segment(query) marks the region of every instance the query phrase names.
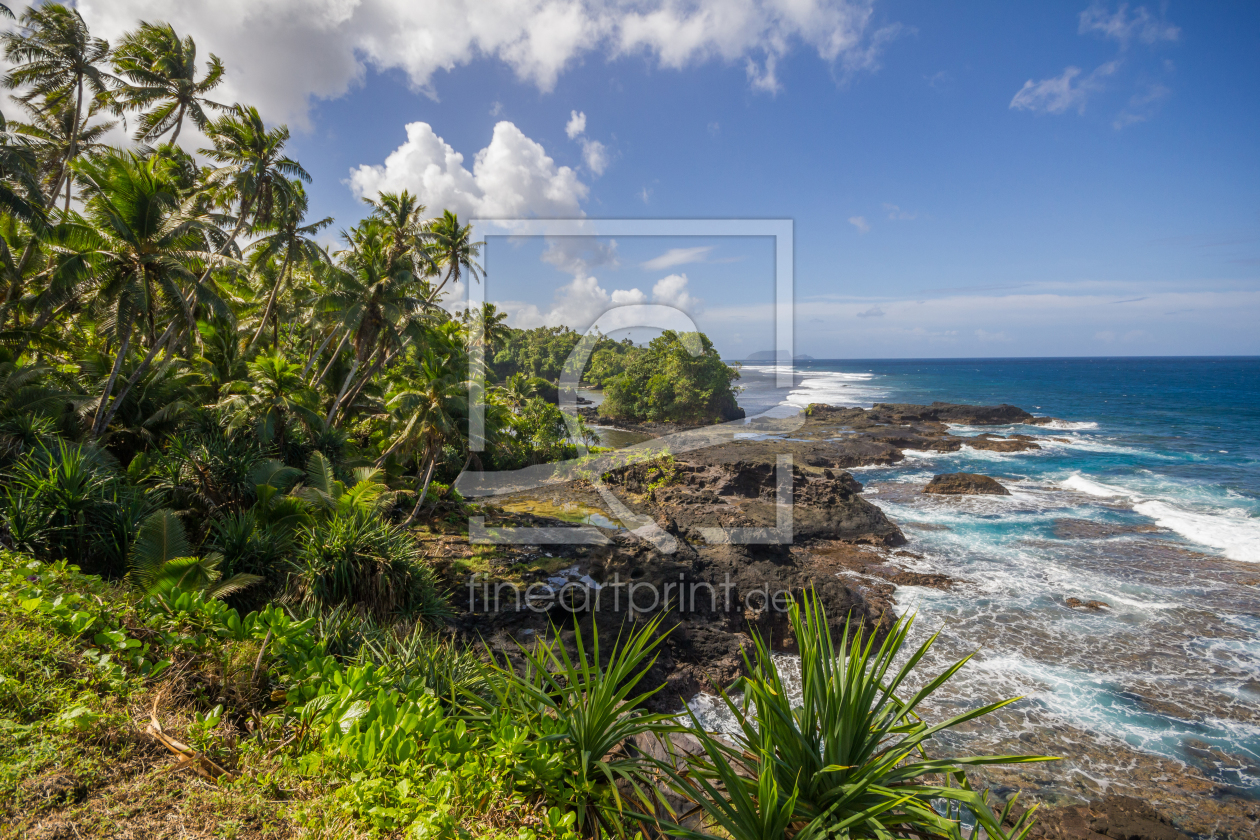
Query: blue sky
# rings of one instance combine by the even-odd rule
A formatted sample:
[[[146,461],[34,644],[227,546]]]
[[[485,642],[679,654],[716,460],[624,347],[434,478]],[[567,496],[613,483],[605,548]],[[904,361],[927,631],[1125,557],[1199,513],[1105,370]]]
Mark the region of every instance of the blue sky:
[[[802,2],[791,15],[773,0],[618,4],[567,0],[506,4],[487,18],[487,4],[362,2],[186,2],[175,8],[156,0],[80,4],[90,23],[107,35],[144,18],[167,18],[229,62],[230,97],[253,102],[293,127],[292,151],[313,174],[312,211],[347,225],[363,213],[357,194],[406,187],[468,215],[791,218],[795,221],[796,351],[822,357],[1260,354],[1260,8],[1254,4],[1010,3]],[[771,347],[772,249],[767,240],[622,240],[577,247],[491,240],[487,292],[522,325],[563,322],[584,329],[601,307],[633,299],[682,303],[728,357]],[[689,248],[691,261],[654,261],[668,251]]]

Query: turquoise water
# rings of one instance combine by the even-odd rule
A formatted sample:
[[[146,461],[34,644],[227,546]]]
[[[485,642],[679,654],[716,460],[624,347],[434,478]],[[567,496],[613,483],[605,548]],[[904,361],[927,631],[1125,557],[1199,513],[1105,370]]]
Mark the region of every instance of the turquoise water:
[[[1260,796],[1260,358],[1193,358],[810,362],[798,364],[795,388],[775,389],[772,368],[745,366],[741,402],[750,413],[782,413],[809,402],[869,406],[875,402],[1011,404],[1061,420],[1047,427],[954,428],[958,435],[1018,432],[1038,436],[1042,449],[1017,454],[964,449],[957,453],[912,452],[896,467],[855,470],[869,497],[903,527],[917,556],[897,559],[916,571],[944,572],[965,582],[949,591],[908,587],[897,590],[898,610],[918,613],[921,631],[943,630],[935,665],[979,649],[952,704],[976,704],[1018,694],[1028,698],[1005,713],[1000,732],[974,736],[986,746],[1009,748],[1021,741],[1069,758],[1079,788],[1153,773],[1142,757],[1194,766],[1224,790]],[[920,487],[935,474],[960,470],[995,476],[1013,492],[1009,497],[952,498],[923,495]],[[1110,609],[1089,612],[1066,605],[1067,598],[1104,601]]]

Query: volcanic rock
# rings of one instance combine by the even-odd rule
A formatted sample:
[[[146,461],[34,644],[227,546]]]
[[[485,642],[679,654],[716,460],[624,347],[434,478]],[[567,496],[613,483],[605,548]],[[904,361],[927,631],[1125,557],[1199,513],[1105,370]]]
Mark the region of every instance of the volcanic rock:
[[[1191,840],[1188,836],[1179,830],[1147,802],[1127,796],[1112,795],[1089,803],[1038,809],[1035,814],[1036,821],[1028,836],[1033,840]],[[1021,816],[1026,810],[1017,802],[1012,809],[1012,817]]]
[[[961,495],[1011,495],[1009,491],[997,481],[990,477],[978,474],[967,473],[936,474],[922,492],[930,494]]]

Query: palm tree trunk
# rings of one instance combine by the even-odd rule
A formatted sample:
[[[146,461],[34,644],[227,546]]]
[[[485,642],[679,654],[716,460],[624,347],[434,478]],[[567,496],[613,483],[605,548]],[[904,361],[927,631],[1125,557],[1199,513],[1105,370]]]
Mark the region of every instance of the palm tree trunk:
[[[403,522],[401,527],[406,527],[412,523],[419,514],[427,493],[427,489],[430,483],[436,462],[436,453],[428,458],[428,466],[424,478],[422,487],[416,504],[408,518]]]
[[[334,327],[320,345],[319,349],[315,351],[310,355],[303,371],[302,376],[304,378],[308,375],[311,368],[320,355],[325,349],[337,331],[337,326]],[[312,335],[312,345],[314,342],[314,335]]]
[[[342,400],[348,390],[358,368],[360,363],[357,357],[356,357],[339,393],[333,403],[325,420],[326,424],[330,425],[339,408]]]
[[[90,438],[96,438],[104,428],[101,422],[107,407],[110,403],[110,396],[124,360],[129,346],[130,334],[130,328],[128,327],[121,343],[113,366],[100,400],[91,429]],[[109,413],[112,420],[113,414]]]
[[[102,429],[107,428],[124,399],[134,385],[138,382],[159,352],[173,338],[179,319],[173,319],[163,334],[153,345],[141,363],[129,378],[113,401],[100,427]]]
[[[386,358],[383,352],[378,354],[376,362],[367,370],[347,395],[343,402],[343,405],[351,405],[358,397],[362,390],[381,367]]]
[[[177,120],[174,132],[169,142],[173,146],[176,142],[182,127],[182,121],[184,117],[185,109],[185,105],[182,101],[177,116]]]
[[[177,315],[171,321],[162,335],[153,345],[145,357],[113,401],[101,428],[106,428],[121,404],[121,401],[144,374],[158,353],[172,338],[181,320]],[[222,255],[239,234],[242,229],[252,203],[251,199],[242,204],[241,213],[231,235],[211,256],[206,269],[190,291],[185,305],[191,307],[195,301],[198,288],[205,282],[214,266],[213,258]]]
[[[259,338],[264,330],[268,320],[272,314],[273,308],[291,261],[291,250],[287,250],[285,260],[280,273],[270,293],[264,313],[257,329],[246,349],[246,356]]]
[[[72,127],[69,148],[65,164],[67,170],[73,158],[77,153],[77,142],[80,129],[80,122],[82,109],[83,91],[83,79],[81,74],[78,81],[78,87],[74,123]],[[65,212],[69,213],[71,200],[73,179],[66,174],[66,193]]]

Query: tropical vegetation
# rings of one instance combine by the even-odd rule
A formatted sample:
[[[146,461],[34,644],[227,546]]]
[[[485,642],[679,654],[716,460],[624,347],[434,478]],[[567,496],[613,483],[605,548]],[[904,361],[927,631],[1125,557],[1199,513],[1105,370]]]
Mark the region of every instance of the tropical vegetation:
[[[75,7],[48,2],[27,8],[0,40],[10,69],[3,81],[24,113],[0,116],[0,832],[20,836],[49,818],[82,836],[201,834],[218,836],[599,837],[921,837],[1022,836],[1029,826],[993,813],[963,769],[1023,757],[929,758],[933,735],[991,710],[987,707],[929,727],[913,711],[956,667],[904,701],[898,693],[923,650],[893,672],[907,626],[900,621],[882,643],[847,632],[837,650],[815,604],[792,613],[805,662],[804,706],[793,706],[764,644],[750,652],[741,698],[726,698],[742,729],[733,740],[701,733],[703,754],[671,762],[647,747],[684,729],[684,721],[646,710],[654,692],[643,683],[663,639],[663,617],[626,630],[611,647],[577,632],[573,648],[549,637],[507,659],[457,642],[442,627],[455,606],[419,537],[468,510],[451,483],[468,466],[507,470],[575,455],[564,418],[549,392],[579,337],[568,330],[512,331],[494,306],[458,314],[446,298],[457,283],[481,283],[480,248],[466,223],[406,192],[378,194],[329,247],[333,220],[309,218],[308,172],[288,154],[289,132],[246,104],[213,101],[227,68],[165,22],[141,22],[114,45],[91,34]],[[590,377],[607,390],[608,415],[705,422],[735,415],[734,376],[703,336],[666,333],[645,348],[600,339]],[[484,378],[485,448],[469,445],[469,395]],[[132,140],[109,143],[120,126]]]

